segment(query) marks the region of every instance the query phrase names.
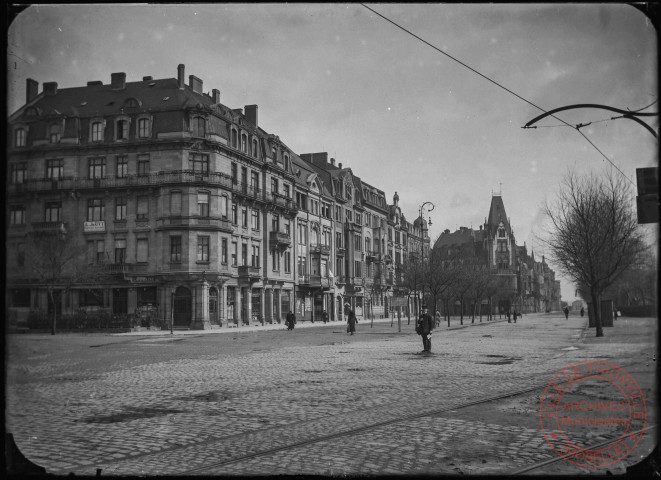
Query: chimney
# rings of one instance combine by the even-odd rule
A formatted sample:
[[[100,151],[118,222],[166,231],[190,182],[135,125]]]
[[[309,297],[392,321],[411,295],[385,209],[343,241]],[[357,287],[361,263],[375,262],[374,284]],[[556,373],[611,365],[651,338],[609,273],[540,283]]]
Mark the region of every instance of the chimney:
[[[49,96],[53,96],[57,94],[58,84],[55,82],[49,82],[43,84],[43,90],[44,94]]]
[[[151,76],[143,76],[143,81],[152,81],[153,79],[153,77]]]
[[[338,163],[338,168],[341,169],[342,169],[342,163],[340,163],[342,162]]]
[[[215,104],[219,104],[220,102],[220,91],[217,89],[213,89],[212,92],[213,103]]]
[[[123,73],[112,73],[111,76],[111,89],[116,90],[121,90],[125,88],[126,80],[126,74],[122,72]]]
[[[335,159],[333,158],[331,158],[330,161],[331,166],[335,166]]]
[[[38,91],[39,83],[36,81],[30,78],[29,77],[26,81],[26,103],[30,102],[30,101],[38,95]]]
[[[245,117],[246,115],[248,121],[257,127],[258,125],[258,105],[246,105],[245,108]]]
[[[183,89],[185,84],[185,65],[183,64],[179,64],[178,67],[178,87],[179,89]]]
[[[195,93],[199,93],[202,94],[203,92],[203,81],[197,77],[193,75],[189,75],[189,86]]]

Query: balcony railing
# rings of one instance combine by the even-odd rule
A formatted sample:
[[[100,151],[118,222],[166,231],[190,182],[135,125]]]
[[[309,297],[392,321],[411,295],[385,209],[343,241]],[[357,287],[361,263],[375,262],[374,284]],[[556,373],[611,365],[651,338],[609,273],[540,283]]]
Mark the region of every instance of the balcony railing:
[[[313,244],[311,245],[310,246],[310,252],[313,253],[317,253],[325,255],[330,255],[330,246],[322,244]]]
[[[289,234],[282,232],[269,232],[269,241],[270,245],[278,247],[288,247],[291,243],[291,238]]]
[[[260,278],[260,268],[251,266],[244,265],[238,267],[238,273],[239,277],[245,277],[253,279],[256,278]]]
[[[45,233],[67,233],[67,225],[65,222],[58,221],[54,222],[32,222],[32,228],[34,232]]]
[[[199,227],[199,228],[216,230],[217,229],[229,232],[233,232],[233,228],[231,223],[227,218],[192,216],[169,216],[165,217],[161,217],[157,219],[157,229],[178,228],[184,228]]]

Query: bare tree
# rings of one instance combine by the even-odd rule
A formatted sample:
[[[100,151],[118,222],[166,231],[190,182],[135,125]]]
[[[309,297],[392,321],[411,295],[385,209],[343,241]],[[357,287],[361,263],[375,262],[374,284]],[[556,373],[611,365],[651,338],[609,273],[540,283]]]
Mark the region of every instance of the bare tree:
[[[105,275],[106,269],[101,265],[95,264],[87,265],[85,261],[86,255],[85,246],[70,239],[65,232],[33,232],[28,237],[26,243],[25,272],[27,276],[33,278],[47,290],[49,302],[52,308],[51,331],[52,336],[56,333],[56,322],[57,316],[56,299],[60,299],[56,292],[61,292],[65,294],[75,285],[86,284],[97,284]]]
[[[545,204],[545,213],[550,221],[551,229],[542,240],[550,249],[550,257],[565,275],[588,288],[592,303],[597,337],[604,336],[599,308],[601,295],[621,274],[627,270],[646,249],[642,233],[637,223],[630,186],[622,177],[608,173],[601,177],[591,174],[580,176],[570,170],[564,179],[555,205]]]

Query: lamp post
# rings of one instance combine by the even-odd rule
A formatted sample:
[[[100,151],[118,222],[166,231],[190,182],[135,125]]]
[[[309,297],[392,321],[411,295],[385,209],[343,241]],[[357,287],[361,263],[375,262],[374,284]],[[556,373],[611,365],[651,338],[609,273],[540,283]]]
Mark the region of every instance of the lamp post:
[[[424,221],[423,216],[425,207],[428,205],[432,208],[428,208],[428,213],[434,210],[434,204],[431,202],[425,202],[419,207],[419,212],[421,235],[421,249],[420,266],[421,268],[424,260],[424,233],[426,229],[423,228]],[[417,299],[417,277],[416,279],[416,301]],[[431,220],[429,217],[428,225],[432,224]],[[417,315],[419,316],[420,310],[418,307],[418,311]],[[424,288],[421,295],[424,296]]]

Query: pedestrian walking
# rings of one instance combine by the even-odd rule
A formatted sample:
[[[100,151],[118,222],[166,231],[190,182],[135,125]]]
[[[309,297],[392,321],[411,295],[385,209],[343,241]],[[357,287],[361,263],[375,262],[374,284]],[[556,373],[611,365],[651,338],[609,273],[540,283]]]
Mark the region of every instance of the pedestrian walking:
[[[419,317],[416,326],[416,333],[421,335],[423,343],[423,352],[431,353],[431,334],[434,327],[434,321],[427,311],[427,306],[423,304],[422,307],[422,312]]]
[[[328,313],[324,310],[322,314],[322,319],[324,323],[327,323],[329,318],[328,315]]]
[[[294,313],[290,310],[288,314],[286,316],[286,320],[287,330],[293,330],[296,323],[296,319]]]
[[[436,327],[440,327],[441,319],[441,315],[439,311],[437,309],[435,317]]]
[[[513,312],[513,318],[515,324],[517,320],[517,314],[518,316],[516,309],[514,309]]]
[[[584,313],[585,313],[583,306],[580,311],[581,318],[582,317],[584,317]]]
[[[568,319],[569,311],[568,307],[567,306],[564,308],[564,312],[566,319]]]
[[[358,321],[356,317],[355,312],[347,307],[347,318],[348,316],[347,323],[347,333],[350,333],[350,336],[354,334],[356,330],[356,324]]]

